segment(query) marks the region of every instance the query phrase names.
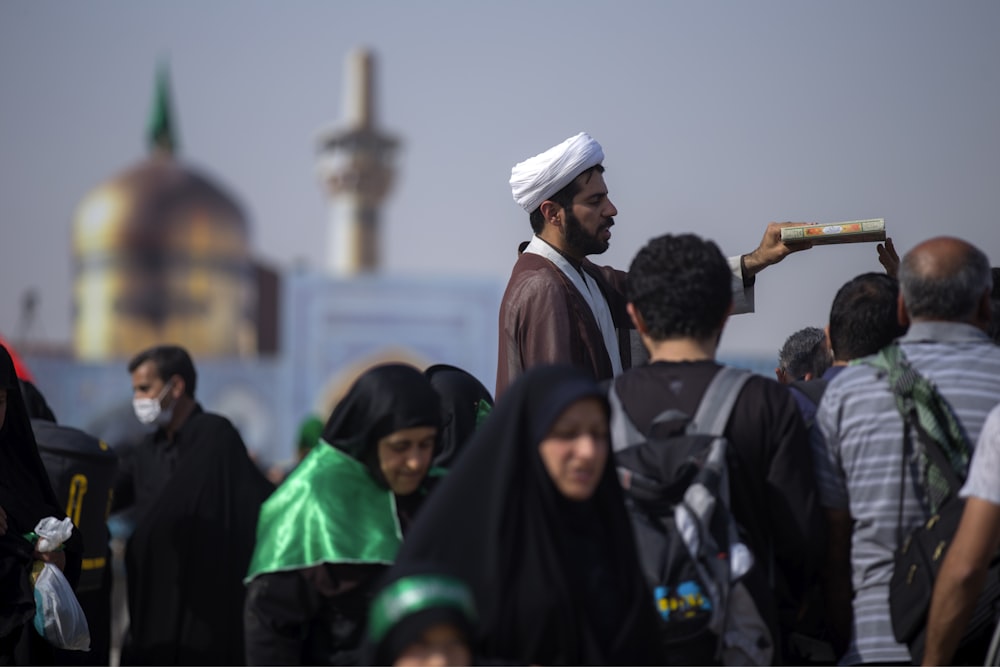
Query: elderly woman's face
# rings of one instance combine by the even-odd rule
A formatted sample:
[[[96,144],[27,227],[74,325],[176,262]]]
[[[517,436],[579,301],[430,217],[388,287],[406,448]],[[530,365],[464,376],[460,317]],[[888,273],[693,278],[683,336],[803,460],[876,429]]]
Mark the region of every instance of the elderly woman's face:
[[[582,501],[591,497],[599,484],[608,457],[609,445],[608,418],[603,403],[596,398],[585,398],[572,403],[556,420],[548,435],[539,445],[539,454],[548,473],[559,492],[569,500]]]
[[[409,495],[418,489],[429,469],[436,441],[437,429],[433,427],[413,427],[396,431],[378,441],[378,455],[381,471],[391,490],[398,496]]]

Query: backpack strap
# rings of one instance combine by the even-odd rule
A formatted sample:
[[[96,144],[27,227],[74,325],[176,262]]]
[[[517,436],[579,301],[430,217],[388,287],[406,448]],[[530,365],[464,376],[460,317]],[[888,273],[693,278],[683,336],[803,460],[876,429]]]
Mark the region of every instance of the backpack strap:
[[[698,433],[719,436],[723,435],[738,396],[744,385],[753,374],[747,370],[727,366],[723,366],[712,379],[700,401],[697,411],[687,429],[687,433]]]
[[[646,437],[636,426],[628,415],[616,390],[614,380],[609,385],[607,398],[610,406],[610,422],[609,426],[612,446],[612,451],[616,452],[646,441]]]
[[[722,436],[741,388],[753,373],[747,370],[723,366],[712,379],[699,404],[698,410],[686,429],[688,433],[701,433]],[[611,408],[610,431],[613,451],[620,451],[634,445],[645,442],[648,438],[635,424],[628,415],[612,380],[609,384],[607,397]],[[676,410],[666,410],[658,415],[652,420],[651,427],[661,422],[688,417]]]

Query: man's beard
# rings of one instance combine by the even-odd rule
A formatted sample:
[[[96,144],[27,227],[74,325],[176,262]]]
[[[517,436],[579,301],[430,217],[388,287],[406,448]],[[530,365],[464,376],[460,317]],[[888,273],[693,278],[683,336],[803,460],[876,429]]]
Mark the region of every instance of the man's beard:
[[[610,243],[597,236],[614,224],[613,218],[609,217],[604,219],[596,231],[592,234],[583,228],[578,219],[571,211],[567,210],[565,220],[565,241],[567,246],[575,255],[584,256],[604,253],[608,248]]]

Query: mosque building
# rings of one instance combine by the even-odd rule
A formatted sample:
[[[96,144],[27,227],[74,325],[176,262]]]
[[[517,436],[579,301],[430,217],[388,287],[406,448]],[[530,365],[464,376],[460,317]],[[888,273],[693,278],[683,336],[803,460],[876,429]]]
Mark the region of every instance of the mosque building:
[[[139,350],[160,343],[180,343],[192,353],[198,372],[198,401],[206,408],[231,418],[251,451],[264,463],[291,459],[299,423],[308,418],[325,419],[357,375],[375,363],[403,360],[420,368],[441,363],[459,366],[492,388],[495,378],[497,339],[496,320],[504,285],[496,280],[454,275],[396,275],[385,269],[380,252],[382,202],[391,194],[400,139],[379,127],[375,90],[376,61],[373,52],[357,48],[346,58],[344,116],[317,136],[317,177],[330,202],[326,231],[327,262],[323,270],[274,270],[255,257],[247,209],[224,186],[180,160],[177,127],[165,68],[158,73],[148,134],[149,156],[84,196],[74,218],[72,246],[75,263],[72,358],[49,355],[25,356],[37,383],[62,423],[82,428],[113,444],[136,438],[138,424],[131,412],[131,387],[124,363]]]

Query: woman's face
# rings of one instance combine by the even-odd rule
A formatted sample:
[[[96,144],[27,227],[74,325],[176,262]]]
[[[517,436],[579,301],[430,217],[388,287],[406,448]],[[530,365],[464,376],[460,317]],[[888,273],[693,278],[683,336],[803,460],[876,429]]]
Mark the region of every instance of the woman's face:
[[[591,497],[599,484],[608,456],[609,445],[608,420],[603,402],[596,398],[585,398],[572,403],[556,420],[548,435],[539,445],[539,454],[551,479],[562,495],[573,501],[584,501]]]
[[[398,496],[409,495],[418,489],[429,469],[436,441],[437,428],[428,426],[402,429],[380,439],[378,443],[378,457],[381,471],[391,490]]]

